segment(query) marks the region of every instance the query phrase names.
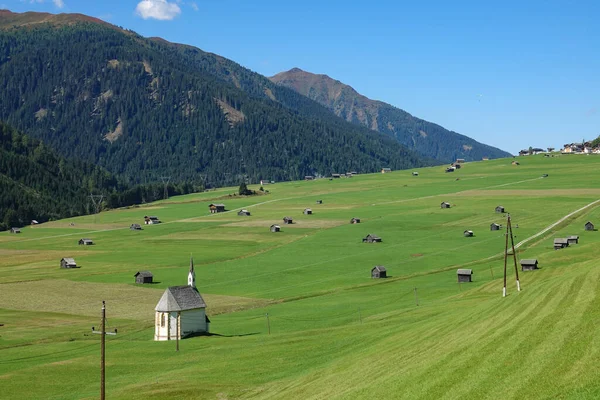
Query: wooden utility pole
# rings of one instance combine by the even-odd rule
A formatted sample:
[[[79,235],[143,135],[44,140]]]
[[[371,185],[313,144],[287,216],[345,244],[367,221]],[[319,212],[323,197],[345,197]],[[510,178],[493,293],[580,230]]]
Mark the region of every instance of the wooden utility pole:
[[[509,247],[508,242],[510,236],[512,250],[512,254],[514,262],[517,291],[521,291],[520,284],[518,274],[517,257],[514,242],[514,238],[512,229],[511,218],[510,213],[507,216],[507,224],[505,236],[506,236],[505,241],[504,264],[503,294],[503,297],[506,297],[507,275],[507,261],[509,253],[508,252]]]
[[[105,324],[106,318],[106,312],[105,301],[102,301],[102,312],[101,331],[96,331],[92,326],[92,332],[96,334],[101,334],[101,388],[100,399],[105,400],[105,337],[108,333],[108,335],[117,335],[117,331],[115,328],[115,332],[106,332],[106,328]]]
[[[177,315],[177,319],[176,338],[176,350],[178,353],[179,349],[179,345],[180,329],[180,313],[178,310]]]

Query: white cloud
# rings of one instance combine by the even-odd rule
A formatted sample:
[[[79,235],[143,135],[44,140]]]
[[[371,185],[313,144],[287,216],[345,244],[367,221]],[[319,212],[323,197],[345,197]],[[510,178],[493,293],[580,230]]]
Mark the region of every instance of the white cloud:
[[[65,5],[63,0],[53,0],[54,5],[58,8],[63,8]]]
[[[171,20],[178,16],[181,12],[180,7],[174,3],[170,3],[166,0],[141,0],[136,7],[136,14],[145,19]]]
[[[198,11],[199,11],[199,9],[198,5],[194,2],[190,2],[189,4],[193,10]]]

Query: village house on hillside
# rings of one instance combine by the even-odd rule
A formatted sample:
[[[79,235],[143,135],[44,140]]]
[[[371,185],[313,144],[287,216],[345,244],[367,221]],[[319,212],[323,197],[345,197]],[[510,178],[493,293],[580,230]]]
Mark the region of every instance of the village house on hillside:
[[[377,265],[371,269],[371,278],[376,278],[374,279],[383,278],[387,278],[387,272],[385,267],[380,265]]]
[[[567,154],[600,154],[600,146],[592,146],[592,142],[587,142],[575,143],[565,144],[562,149],[560,153]]]
[[[73,268],[77,268],[77,265],[74,259],[75,258],[65,257],[67,258],[62,258],[60,262],[60,268],[67,269]]]
[[[155,330],[154,341],[174,340],[209,332],[209,327],[210,321],[206,314],[206,304],[196,287],[195,274],[193,260],[190,258],[190,269],[188,275],[188,284],[185,286],[173,286],[166,289],[155,308]]]
[[[213,203],[209,205],[210,214],[211,213],[217,213],[224,212],[225,210],[225,205],[221,203]]]

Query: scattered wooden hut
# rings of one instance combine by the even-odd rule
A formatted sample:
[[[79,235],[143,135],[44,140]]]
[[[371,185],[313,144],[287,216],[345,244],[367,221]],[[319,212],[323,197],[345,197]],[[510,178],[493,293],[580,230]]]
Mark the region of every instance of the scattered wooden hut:
[[[20,228],[14,227],[13,226],[10,230],[10,233],[15,234],[20,234],[21,232]]]
[[[578,244],[579,236],[577,235],[570,235],[572,236],[568,236],[567,239],[569,245],[576,244]]]
[[[454,164],[450,165],[456,169],[460,169],[462,167],[460,163],[452,163]]]
[[[142,284],[153,283],[153,274],[149,271],[139,271],[134,275],[135,279],[135,283],[138,284]]]
[[[383,169],[382,167],[381,173],[383,174],[392,172],[392,169],[390,168],[384,167]]]
[[[386,278],[387,276],[387,272],[385,267],[380,265],[377,265],[371,269],[371,278],[376,278],[374,279],[382,278]]]
[[[473,231],[471,230],[465,230],[464,233],[463,233],[465,237],[473,237],[474,235]]]
[[[217,213],[224,212],[225,210],[225,205],[221,203],[211,203],[209,206],[210,213]]]
[[[131,224],[130,229],[131,230],[142,230],[142,228],[140,224],[134,223],[135,224]]]
[[[465,163],[465,159],[458,158],[456,161],[456,163],[460,164],[461,163]]]
[[[419,172],[414,171],[413,173],[412,171],[412,176],[419,176]]]
[[[446,202],[442,202],[441,204],[441,208],[443,209],[452,207],[451,206],[450,203]]]
[[[588,231],[594,231],[595,229],[594,224],[592,222],[588,221],[589,222],[586,222],[585,226],[585,230]]]
[[[304,208],[303,214],[308,215],[312,215],[312,210],[310,208],[306,208],[305,210]]]
[[[458,269],[457,272],[458,283],[472,282],[472,277],[473,273],[472,269]]]
[[[555,238],[554,241],[554,249],[556,250],[568,247],[569,245],[567,238]]]
[[[303,178],[307,181],[309,181],[314,180],[314,176],[306,176]]]
[[[549,174],[543,174],[542,177],[544,177],[544,178],[549,176],[547,175]]]
[[[510,164],[515,165],[517,166],[521,164],[520,163],[516,161],[511,161],[513,162]]]
[[[364,238],[363,237],[362,242],[365,243],[369,243],[382,242],[382,239],[376,235],[370,234],[369,234]]]
[[[453,166],[446,168],[445,172],[447,173],[450,172],[455,172],[455,167],[451,167]]]
[[[499,205],[495,208],[495,212],[498,213],[505,213],[505,208],[503,206]]]
[[[316,204],[321,204],[324,202],[321,200],[316,200]]]
[[[83,238],[78,241],[79,246],[80,245],[85,245],[83,246],[93,245],[94,243],[91,239]]]
[[[62,258],[60,262],[60,268],[64,269],[77,268],[77,265],[74,259],[75,258]]]
[[[496,223],[492,223],[490,226],[490,230],[492,231],[496,231],[500,230],[501,226],[500,225]]]
[[[283,218],[284,224],[293,224],[293,221],[292,217],[289,217],[287,216]]]
[[[280,232],[281,229],[279,225],[275,224],[274,224],[270,226],[270,231],[273,232]]]
[[[332,178],[338,179],[342,176],[341,175],[337,173],[333,173],[335,174],[332,174]]]
[[[357,224],[361,222],[360,219],[360,218],[353,217],[350,221],[351,224]]]
[[[159,224],[161,223],[160,219],[156,216],[145,216],[144,218],[144,222],[146,225]]]
[[[522,259],[520,262],[522,271],[530,271],[538,269],[538,263],[537,259]]]
[[[250,216],[251,214],[248,210],[244,209],[240,210],[237,214],[239,216]]]

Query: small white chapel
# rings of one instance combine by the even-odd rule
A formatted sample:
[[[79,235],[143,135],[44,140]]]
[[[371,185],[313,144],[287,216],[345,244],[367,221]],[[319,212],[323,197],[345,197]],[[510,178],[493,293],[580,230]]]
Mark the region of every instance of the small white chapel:
[[[185,286],[175,286],[167,288],[155,308],[155,341],[174,340],[209,332],[209,327],[210,321],[206,315],[206,304],[196,287],[193,259],[191,257],[190,262],[190,269],[188,275],[188,284]]]

